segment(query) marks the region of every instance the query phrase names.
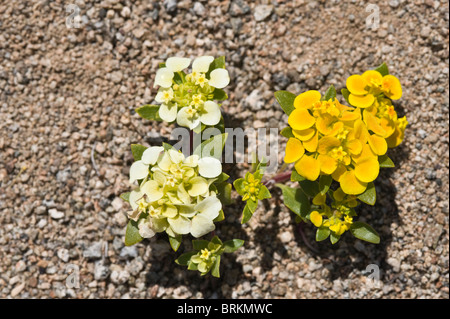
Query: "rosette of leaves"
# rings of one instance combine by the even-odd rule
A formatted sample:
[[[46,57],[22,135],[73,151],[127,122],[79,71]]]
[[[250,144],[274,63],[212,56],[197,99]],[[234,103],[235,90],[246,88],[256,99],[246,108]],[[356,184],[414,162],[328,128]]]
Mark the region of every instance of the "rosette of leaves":
[[[244,241],[239,239],[235,239],[222,242],[218,236],[214,236],[211,241],[205,240],[193,240],[192,242],[193,250],[182,254],[175,262],[180,265],[187,266],[188,270],[199,271],[203,276],[211,272],[212,276],[219,278],[220,276],[220,267],[221,255],[224,253],[232,253],[244,245]]]

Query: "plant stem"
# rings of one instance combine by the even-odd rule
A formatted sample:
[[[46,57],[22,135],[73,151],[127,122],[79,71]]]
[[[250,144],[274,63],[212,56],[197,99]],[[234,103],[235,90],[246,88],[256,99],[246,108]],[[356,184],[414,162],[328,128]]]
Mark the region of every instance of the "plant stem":
[[[274,176],[270,179],[263,181],[263,185],[264,185],[269,188],[273,187],[275,184],[276,183],[284,182],[290,180],[291,173],[290,171],[286,171],[278,174]]]

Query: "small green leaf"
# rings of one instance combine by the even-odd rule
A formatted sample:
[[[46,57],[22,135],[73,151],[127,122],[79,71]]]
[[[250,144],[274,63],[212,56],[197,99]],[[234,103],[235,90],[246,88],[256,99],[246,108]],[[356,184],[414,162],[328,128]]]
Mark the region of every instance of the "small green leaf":
[[[305,194],[311,197],[314,197],[320,192],[319,185],[317,182],[308,180],[305,179],[305,180],[299,182],[300,185]]]
[[[184,253],[178,257],[175,261],[176,263],[180,265],[187,266],[189,262],[191,257],[197,253],[196,251],[189,251],[191,252]]]
[[[216,186],[218,192],[217,196],[224,206],[225,205],[229,205],[233,203],[233,199],[231,197],[232,187],[230,183],[224,182],[222,182],[214,185]]]
[[[159,63],[159,68],[163,68],[167,66],[166,65],[165,62],[161,62],[163,63]]]
[[[224,90],[216,88],[213,93],[213,100],[222,101],[228,99],[228,95],[227,94]]]
[[[293,170],[291,176],[291,181],[296,181],[298,182],[306,180],[306,178],[305,178],[299,174],[298,173],[296,170]]]
[[[292,128],[290,127],[286,127],[282,129],[280,133],[283,136],[287,138],[291,138],[295,137],[292,131]]]
[[[131,192],[125,192],[127,193],[122,193],[120,196],[120,198],[124,200],[125,201],[129,202],[129,199]]]
[[[382,64],[374,70],[377,71],[383,76],[389,75],[389,71],[387,66],[386,63],[384,63]]]
[[[176,252],[180,246],[181,245],[181,241],[182,237],[181,235],[176,235],[178,236],[174,237],[169,236],[169,242],[171,246],[172,250]]]
[[[225,219],[224,212],[225,211],[221,210],[220,209],[219,214],[213,221],[214,222],[219,222],[224,220]]]
[[[254,213],[256,210],[258,205],[258,201],[254,201],[250,199],[248,199],[247,202],[247,204],[251,212]]]
[[[375,186],[373,182],[370,182],[367,186],[365,192],[357,196],[358,199],[365,203],[369,205],[375,205],[376,201],[376,191]]]
[[[271,198],[271,196],[270,192],[266,186],[262,185],[261,186],[258,195],[258,199],[261,200]]]
[[[217,177],[216,176],[216,181],[215,179],[214,183],[218,183],[223,182],[228,180],[230,176],[227,174],[223,172]]]
[[[218,255],[215,260],[211,270],[212,277],[213,276],[217,278],[220,278],[220,261],[221,257],[222,256]]]
[[[210,64],[208,72],[206,73],[206,77],[208,78],[210,77],[210,73],[215,69],[221,68],[225,68],[225,57],[223,56],[221,56],[217,58],[213,60],[214,61]]]
[[[198,270],[198,264],[194,263],[189,261],[188,264],[188,270]]]
[[[250,220],[252,216],[254,211],[252,211],[247,202],[243,210],[243,212],[241,220],[241,224],[245,224],[246,223]]]
[[[294,105],[294,101],[296,97],[296,95],[287,91],[278,91],[274,93],[276,99],[285,113],[289,116],[291,112],[295,109]]]
[[[227,253],[231,253],[243,246],[244,242],[244,240],[238,239],[233,239],[224,242],[224,252]]]
[[[193,249],[198,251],[204,249],[208,247],[209,241],[207,240],[194,240],[192,241]]]
[[[142,155],[143,153],[143,152],[148,148],[144,146],[139,144],[131,144],[131,149],[134,160],[137,161],[141,160]]]
[[[357,221],[350,226],[350,230],[353,235],[357,238],[371,243],[377,244],[380,242],[380,238],[377,232],[369,225],[363,222]]]
[[[244,184],[245,180],[244,178],[240,178],[236,180],[233,183],[234,188],[235,188],[239,195],[244,196],[245,192],[243,182]]]
[[[378,159],[380,167],[387,168],[391,168],[395,167],[395,165],[391,159],[386,155],[381,155],[383,156],[379,156]]]
[[[275,184],[275,186],[280,187],[282,191],[285,205],[296,214],[306,221],[306,217],[310,210],[310,203],[308,198],[303,191],[299,188],[292,188],[282,184]]]
[[[130,219],[127,226],[126,230],[125,239],[125,245],[127,246],[131,246],[143,240],[143,237],[139,234],[138,223],[135,221]]]
[[[333,245],[338,242],[341,236],[339,235],[337,235],[333,232],[331,232],[330,235],[330,240]]]
[[[341,88],[341,93],[348,104],[350,104],[349,99],[350,92],[347,88],[343,88],[342,90]]]
[[[174,75],[173,80],[176,84],[180,85],[181,84],[185,81],[185,75],[183,71],[179,71],[181,72],[175,72]]]
[[[160,106],[158,105],[144,105],[142,106],[135,109],[135,110],[138,115],[147,120],[149,120],[162,121],[162,120],[159,115],[159,110]]]
[[[334,100],[336,97],[336,90],[334,86],[332,84],[327,90],[322,98],[323,101],[327,101],[331,99]]]
[[[219,237],[217,235],[215,236],[211,239],[211,242],[216,245],[223,245],[223,244]]]
[[[325,195],[328,191],[330,187],[332,182],[332,178],[331,175],[321,175],[319,179],[319,190],[322,195]]]
[[[198,155],[200,157],[214,157],[218,159],[221,159],[224,146],[228,136],[228,133],[222,133],[224,134],[219,134],[214,136],[198,145],[195,149],[193,153],[194,154]]]
[[[326,239],[330,236],[331,232],[329,228],[327,227],[319,227],[316,232],[316,241],[322,241]]]

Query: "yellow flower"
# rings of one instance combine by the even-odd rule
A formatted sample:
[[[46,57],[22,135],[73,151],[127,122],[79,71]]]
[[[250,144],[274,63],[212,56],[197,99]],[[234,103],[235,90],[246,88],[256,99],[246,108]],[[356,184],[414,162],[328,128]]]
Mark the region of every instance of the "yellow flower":
[[[395,100],[399,99],[402,95],[402,88],[399,80],[394,75],[388,75],[382,76],[382,74],[374,70],[369,70],[360,75],[355,74],[347,78],[346,83],[347,88],[350,92],[349,99],[349,103],[354,106],[362,108],[366,108],[371,106],[379,95],[383,94],[390,99]]]

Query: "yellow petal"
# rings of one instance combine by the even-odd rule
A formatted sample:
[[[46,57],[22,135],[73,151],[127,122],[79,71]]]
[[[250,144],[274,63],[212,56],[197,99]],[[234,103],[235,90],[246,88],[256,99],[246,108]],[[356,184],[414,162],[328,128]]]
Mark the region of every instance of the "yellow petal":
[[[320,227],[322,224],[323,219],[321,214],[317,211],[313,211],[312,213],[311,211],[310,218],[311,222],[317,227]]]
[[[317,119],[316,126],[320,133],[324,135],[330,135],[332,136],[337,134],[337,132],[345,125],[341,122],[338,122],[336,117],[335,117],[325,114]]]
[[[332,148],[340,146],[341,144],[340,140],[335,137],[329,136],[324,136],[319,140],[318,145],[317,152],[318,150],[319,154],[327,154]]]
[[[316,131],[315,135],[309,140],[303,142],[303,145],[306,150],[310,152],[315,152],[317,149],[318,143],[318,139],[319,133],[320,132]]]
[[[345,111],[340,118],[341,121],[354,121],[360,119],[360,113],[355,111],[349,112],[350,111]]]
[[[365,159],[370,158],[377,158],[377,156],[372,150],[372,149],[368,143],[367,143],[363,145],[361,153],[358,155],[353,155],[352,158],[356,163]]]
[[[293,110],[291,114],[289,115],[288,122],[291,127],[296,130],[304,130],[309,128],[314,125],[315,121],[315,117],[311,116],[307,109],[302,108],[298,108],[298,109]]]
[[[372,94],[362,95],[358,95],[350,94],[349,97],[349,103],[354,106],[361,108],[365,108],[369,107],[374,103],[375,99],[373,95]]]
[[[338,161],[332,157],[327,155],[322,155],[321,153],[318,157],[319,163],[320,161],[320,168],[322,172],[328,175],[332,174],[336,169],[338,165]]]
[[[370,84],[373,82],[377,83],[381,83],[383,76],[378,71],[372,70],[368,70],[362,74],[362,77]]]
[[[306,141],[312,138],[314,135],[316,131],[314,128],[309,128],[305,130],[292,130],[294,136],[300,140],[302,141]]]
[[[290,138],[286,144],[286,148],[284,160],[287,163],[292,163],[296,161],[302,157],[305,152],[303,145],[302,147],[302,142],[295,138]]]
[[[346,145],[347,147],[347,148],[352,155],[357,155],[361,153],[363,147],[361,143],[358,139],[352,139],[354,140],[349,140]]]
[[[392,135],[389,136],[386,140],[387,143],[389,148],[393,148],[398,146],[402,141],[404,137],[404,131],[400,129],[397,127]]]
[[[321,96],[320,92],[319,92],[315,90],[309,90],[309,91],[302,93],[295,98],[294,103],[294,107],[297,108],[303,108],[310,109],[315,102],[320,101]]]
[[[401,98],[402,94],[402,88],[400,82],[395,76],[391,75],[385,75],[382,80],[383,84],[383,88],[388,92],[385,92],[388,97],[393,100],[396,100]]]
[[[378,158],[367,158],[363,160],[362,160],[355,164],[355,168],[354,172],[357,179],[362,182],[368,183],[376,179],[379,173],[379,163],[377,159]]]
[[[355,171],[351,170],[344,173],[341,177],[339,181],[342,189],[344,193],[351,195],[357,195],[362,193],[366,190],[367,186],[367,183],[362,182],[357,179],[355,175]]]
[[[351,76],[347,78],[346,83],[347,88],[352,94],[361,95],[365,95],[367,92],[366,88],[368,85],[367,81],[360,75],[351,75]]]
[[[295,168],[300,175],[308,179],[308,180],[315,181],[318,177],[320,173],[320,164],[318,160],[310,156],[305,155],[295,164]]]
[[[347,170],[345,166],[346,165],[339,164],[334,172],[333,171],[332,177],[335,181],[339,182],[341,177]]]
[[[386,131],[382,128],[377,119],[372,113],[363,111],[364,122],[366,123],[368,131],[369,130],[370,130],[376,134],[382,136],[383,138],[386,134]]]
[[[393,119],[389,119],[385,117],[384,117],[380,119],[379,123],[380,125],[383,129],[386,132],[384,137],[386,138],[393,134],[395,130],[395,122]]]
[[[382,137],[375,135],[370,135],[368,141],[371,148],[374,153],[380,156],[385,154],[387,151],[388,146],[386,140]]]

